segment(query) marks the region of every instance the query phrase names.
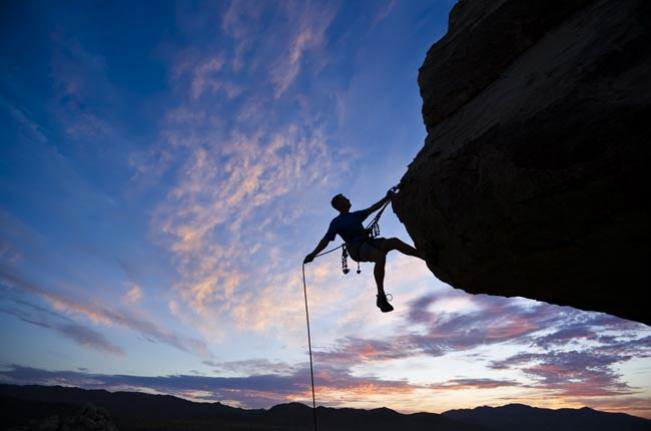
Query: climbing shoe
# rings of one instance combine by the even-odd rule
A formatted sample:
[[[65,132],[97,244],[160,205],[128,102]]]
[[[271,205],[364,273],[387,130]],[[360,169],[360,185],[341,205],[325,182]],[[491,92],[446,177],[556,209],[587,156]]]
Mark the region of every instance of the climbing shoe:
[[[380,309],[384,313],[393,311],[394,307],[388,302],[386,295],[382,294],[378,294],[377,297],[376,304]]]

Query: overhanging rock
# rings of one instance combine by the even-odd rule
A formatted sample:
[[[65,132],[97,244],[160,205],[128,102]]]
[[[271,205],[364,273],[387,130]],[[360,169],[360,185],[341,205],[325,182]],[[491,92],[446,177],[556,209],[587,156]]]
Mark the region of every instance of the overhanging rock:
[[[428,266],[438,278],[468,292],[523,297],[607,313],[651,324],[651,314],[640,296],[649,288],[650,229],[651,65],[651,3],[644,0],[562,1],[534,0],[461,0],[451,12],[449,33],[432,46],[419,73],[424,119],[428,134],[425,145],[406,172],[393,207],[419,249],[426,253]]]

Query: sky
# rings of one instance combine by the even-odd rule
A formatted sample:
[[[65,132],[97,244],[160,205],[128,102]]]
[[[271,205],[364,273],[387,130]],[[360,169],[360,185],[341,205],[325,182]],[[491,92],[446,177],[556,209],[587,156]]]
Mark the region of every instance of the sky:
[[[445,33],[452,0],[398,1],[344,1],[3,2],[0,11],[0,289],[0,383],[51,384],[171,394],[198,401],[217,401],[248,408],[265,408],[288,401],[310,402],[309,371],[301,273],[302,258],[315,247],[335,213],[328,203],[333,195],[343,192],[357,209],[371,205],[399,180],[425,140],[416,74],[429,47]],[[517,298],[470,295],[439,282],[420,260],[392,254],[388,256],[386,286],[396,311],[383,315],[376,307],[371,264],[362,264],[362,274],[342,275],[339,253],[329,254],[306,266],[319,405],[438,412],[456,408],[519,403],[552,408],[585,406],[651,418],[651,328],[611,316]],[[381,219],[382,234],[412,241],[390,208]]]

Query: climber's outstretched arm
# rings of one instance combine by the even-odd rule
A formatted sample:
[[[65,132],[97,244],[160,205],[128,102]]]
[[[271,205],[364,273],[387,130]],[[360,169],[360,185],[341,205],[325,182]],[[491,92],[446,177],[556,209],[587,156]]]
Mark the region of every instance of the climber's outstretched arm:
[[[314,259],[320,252],[326,248],[330,241],[327,235],[323,237],[314,250],[314,251],[307,255],[304,260],[304,263],[308,263],[314,260]]]
[[[393,191],[389,190],[386,196],[377,202],[366,209],[363,211],[365,212],[369,215],[374,212],[378,210],[388,201],[392,199],[395,194]]]

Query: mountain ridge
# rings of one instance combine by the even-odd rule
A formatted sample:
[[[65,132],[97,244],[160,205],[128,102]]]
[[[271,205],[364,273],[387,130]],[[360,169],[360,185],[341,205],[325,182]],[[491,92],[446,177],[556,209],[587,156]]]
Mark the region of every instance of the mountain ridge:
[[[107,410],[120,431],[169,430],[206,430],[218,428],[224,430],[312,430],[312,408],[299,402],[282,403],[266,409],[244,409],[217,402],[194,402],[174,396],[125,391],[111,392],[106,390],[56,386],[0,384],[0,411],[4,412],[0,421],[0,430],[21,430],[30,420],[43,420],[54,415],[68,415],[88,403]],[[635,431],[651,430],[651,420],[622,413],[608,413],[585,407],[578,409],[547,409],[518,404],[508,404],[500,407],[479,406],[473,409],[453,409],[440,414],[424,412],[404,414],[386,407],[368,409],[317,407],[319,429],[346,431],[373,429],[377,431],[397,429],[403,431],[427,429],[466,431],[513,431],[525,429],[532,431],[550,429],[557,431],[581,429]],[[554,428],[543,428],[551,424]]]

